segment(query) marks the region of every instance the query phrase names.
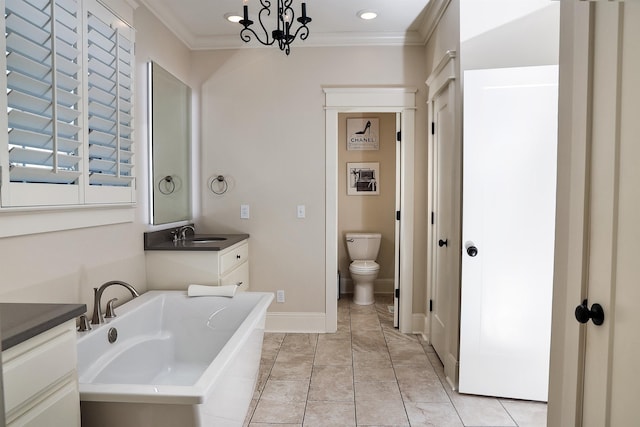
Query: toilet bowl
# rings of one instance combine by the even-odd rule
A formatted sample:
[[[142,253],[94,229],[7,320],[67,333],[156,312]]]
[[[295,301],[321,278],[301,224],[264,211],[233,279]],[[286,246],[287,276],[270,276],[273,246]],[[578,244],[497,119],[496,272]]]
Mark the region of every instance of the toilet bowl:
[[[381,233],[346,233],[347,250],[352,261],[349,267],[349,271],[354,284],[354,295],[353,299],[354,303],[361,305],[367,305],[375,303],[374,294],[374,282],[378,275],[380,267],[375,261],[378,254],[381,238]]]

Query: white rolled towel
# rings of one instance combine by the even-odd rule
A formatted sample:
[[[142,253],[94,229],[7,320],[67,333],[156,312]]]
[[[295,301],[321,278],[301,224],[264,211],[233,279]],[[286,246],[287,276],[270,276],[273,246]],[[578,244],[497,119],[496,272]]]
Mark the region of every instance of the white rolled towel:
[[[233,297],[238,287],[237,285],[211,286],[193,284],[188,285],[188,291],[187,293],[189,297],[208,296],[216,296]]]

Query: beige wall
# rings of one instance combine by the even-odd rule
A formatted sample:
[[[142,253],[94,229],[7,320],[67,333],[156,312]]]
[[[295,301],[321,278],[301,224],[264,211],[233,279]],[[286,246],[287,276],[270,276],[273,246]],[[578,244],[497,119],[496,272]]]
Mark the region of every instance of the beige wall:
[[[207,231],[237,231],[250,233],[252,289],[259,291],[285,290],[285,304],[273,304],[270,311],[325,313],[325,119],[323,86],[408,86],[418,88],[416,146],[425,145],[424,49],[420,47],[382,47],[294,48],[288,57],[276,49],[248,49],[193,52],[192,70],[202,92],[201,184],[213,175],[224,174],[231,182],[229,191],[223,196],[216,196],[204,188],[202,192],[202,211],[196,225]],[[422,188],[417,195],[416,214],[424,216],[426,193]],[[239,218],[240,204],[250,204],[251,218],[247,220]],[[296,219],[296,205],[306,204],[306,219]],[[416,170],[425,169],[425,159],[416,157]],[[424,246],[424,240],[415,244]]]
[[[147,227],[148,213],[147,191],[146,106],[146,83],[145,64],[150,59],[156,60],[164,67],[176,75],[188,78],[189,62],[189,51],[158,21],[145,9],[141,7],[134,14],[133,22],[136,29],[136,144],[137,204],[135,208],[135,221],[131,223],[6,238],[0,238],[2,277],[0,284],[0,301],[7,302],[27,301],[38,302],[85,303],[89,311],[93,309],[92,289],[109,280],[120,279],[128,282],[144,291],[146,287],[146,277],[142,236]],[[131,298],[126,290],[111,288],[108,297],[116,296],[124,300]]]
[[[338,237],[338,266],[342,277],[350,279],[349,268],[350,260],[348,255],[344,237],[346,232],[378,232],[382,234],[381,245],[377,261],[380,266],[379,279],[393,280],[395,259],[395,230],[396,160],[395,156],[396,144],[395,138],[396,126],[396,117],[395,113],[377,114],[344,113],[338,115]],[[380,175],[378,179],[379,195],[369,196],[357,195],[347,196],[347,162],[378,162]],[[348,118],[379,118],[379,150],[348,151],[346,123]],[[393,288],[387,285],[382,291],[392,292]]]

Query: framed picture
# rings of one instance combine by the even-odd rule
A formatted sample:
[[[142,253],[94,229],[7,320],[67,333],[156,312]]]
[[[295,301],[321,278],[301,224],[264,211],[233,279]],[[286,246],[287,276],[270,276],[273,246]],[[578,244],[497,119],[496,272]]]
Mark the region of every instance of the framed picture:
[[[379,150],[379,118],[347,118],[347,150]]]
[[[379,195],[379,162],[374,162],[372,163],[347,163],[347,195]]]

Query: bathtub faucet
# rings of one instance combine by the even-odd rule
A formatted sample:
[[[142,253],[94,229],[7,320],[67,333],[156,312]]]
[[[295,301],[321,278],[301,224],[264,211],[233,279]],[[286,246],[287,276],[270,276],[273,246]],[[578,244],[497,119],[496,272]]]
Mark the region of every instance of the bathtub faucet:
[[[105,289],[113,285],[119,285],[124,287],[128,289],[131,293],[134,298],[140,296],[136,289],[131,285],[127,283],[122,281],[114,280],[105,283],[98,288],[94,288],[94,306],[92,319],[91,324],[99,324],[104,323],[103,315],[101,309],[101,298],[103,293]]]

